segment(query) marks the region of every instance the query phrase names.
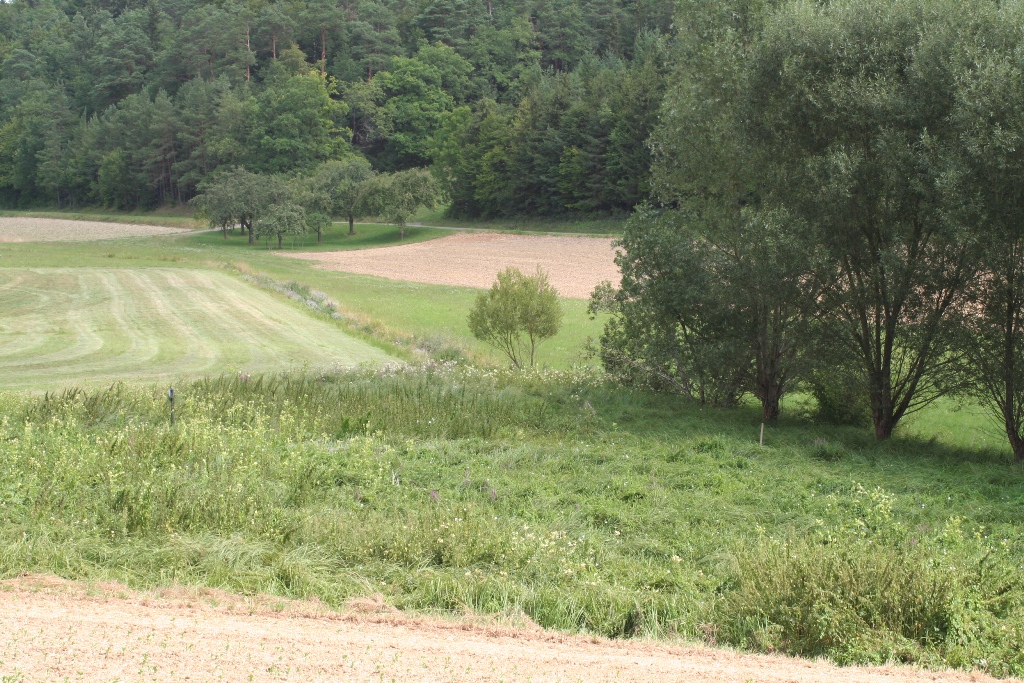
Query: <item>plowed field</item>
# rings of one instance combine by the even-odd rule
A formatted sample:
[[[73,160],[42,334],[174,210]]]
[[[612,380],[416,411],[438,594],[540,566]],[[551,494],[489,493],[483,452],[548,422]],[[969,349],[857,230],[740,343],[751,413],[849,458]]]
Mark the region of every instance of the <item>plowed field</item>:
[[[90,221],[29,217],[0,217],[0,242],[85,241],[130,237],[143,237],[160,235],[181,234],[189,231],[170,227]]]
[[[321,268],[415,282],[483,288],[490,287],[499,271],[511,266],[530,274],[539,267],[548,273],[551,283],[564,298],[588,298],[596,285],[605,280],[618,284],[620,274],[614,262],[613,238],[602,238],[471,233],[463,233],[418,243],[370,249],[329,252],[275,252],[285,256],[316,261]]]

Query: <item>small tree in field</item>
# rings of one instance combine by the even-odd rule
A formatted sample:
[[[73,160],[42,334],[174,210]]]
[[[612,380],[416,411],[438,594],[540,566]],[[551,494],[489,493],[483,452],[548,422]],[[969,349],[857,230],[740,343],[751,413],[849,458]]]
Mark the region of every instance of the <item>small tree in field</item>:
[[[547,274],[539,269],[532,275],[525,275],[516,268],[509,268],[499,273],[490,290],[479,295],[468,317],[469,328],[475,337],[497,348],[508,356],[513,366],[517,368],[534,365],[537,345],[557,334],[561,324],[562,312],[556,289],[549,283]]]

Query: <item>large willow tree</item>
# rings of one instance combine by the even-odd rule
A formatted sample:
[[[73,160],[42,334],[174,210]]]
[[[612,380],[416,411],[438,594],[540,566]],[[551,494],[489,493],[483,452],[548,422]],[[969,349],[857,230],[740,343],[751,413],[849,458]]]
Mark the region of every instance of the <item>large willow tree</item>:
[[[944,192],[942,150],[957,146],[958,132],[951,116],[969,50],[979,29],[979,3],[950,0],[848,0],[824,4],[794,3],[784,6],[767,23],[745,68],[745,132],[748,143],[764,149],[778,167],[771,191],[811,228],[826,257],[815,273],[821,292],[819,313],[829,331],[858,358],[868,390],[876,438],[887,439],[903,416],[939,397],[957,357],[952,336],[967,286],[977,271],[976,233],[945,211],[951,200]]]

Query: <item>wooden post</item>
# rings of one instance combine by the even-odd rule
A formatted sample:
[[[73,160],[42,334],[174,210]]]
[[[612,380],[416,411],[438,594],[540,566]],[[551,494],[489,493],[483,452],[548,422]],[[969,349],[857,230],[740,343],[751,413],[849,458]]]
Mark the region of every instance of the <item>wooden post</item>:
[[[759,445],[763,447],[764,437],[764,431],[765,425],[763,421],[761,424]]]
[[[174,405],[175,397],[175,392],[172,386],[168,391],[168,396],[170,407],[170,425],[174,427],[175,419],[175,403]]]

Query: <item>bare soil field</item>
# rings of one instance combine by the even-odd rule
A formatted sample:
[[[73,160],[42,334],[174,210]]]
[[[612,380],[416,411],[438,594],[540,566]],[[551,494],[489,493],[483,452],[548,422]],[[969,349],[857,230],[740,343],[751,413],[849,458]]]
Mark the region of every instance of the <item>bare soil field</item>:
[[[181,234],[189,231],[177,228],[158,226],[30,217],[0,217],[0,243],[55,241],[88,241],[118,238]]]
[[[360,681],[428,682],[570,681],[638,683],[675,681],[691,683],[732,682],[778,682],[923,683],[928,680],[955,683],[995,681],[986,675],[963,672],[929,672],[907,667],[836,667],[828,663],[775,656],[748,655],[709,648],[572,636],[478,620],[447,621],[406,616],[372,600],[354,601],[344,613],[330,612],[318,604],[236,596],[221,591],[178,588],[140,594],[115,584],[88,586],[49,577],[29,576],[0,583],[0,675],[4,681]]]
[[[551,283],[563,297],[586,299],[599,282],[607,280],[617,284],[621,278],[614,260],[613,238],[520,235],[487,233],[463,233],[418,243],[369,249],[328,252],[275,252],[284,256],[316,261],[321,268],[377,276],[396,280],[484,288],[490,287],[499,271],[511,266],[528,273],[540,267],[548,273]]]

